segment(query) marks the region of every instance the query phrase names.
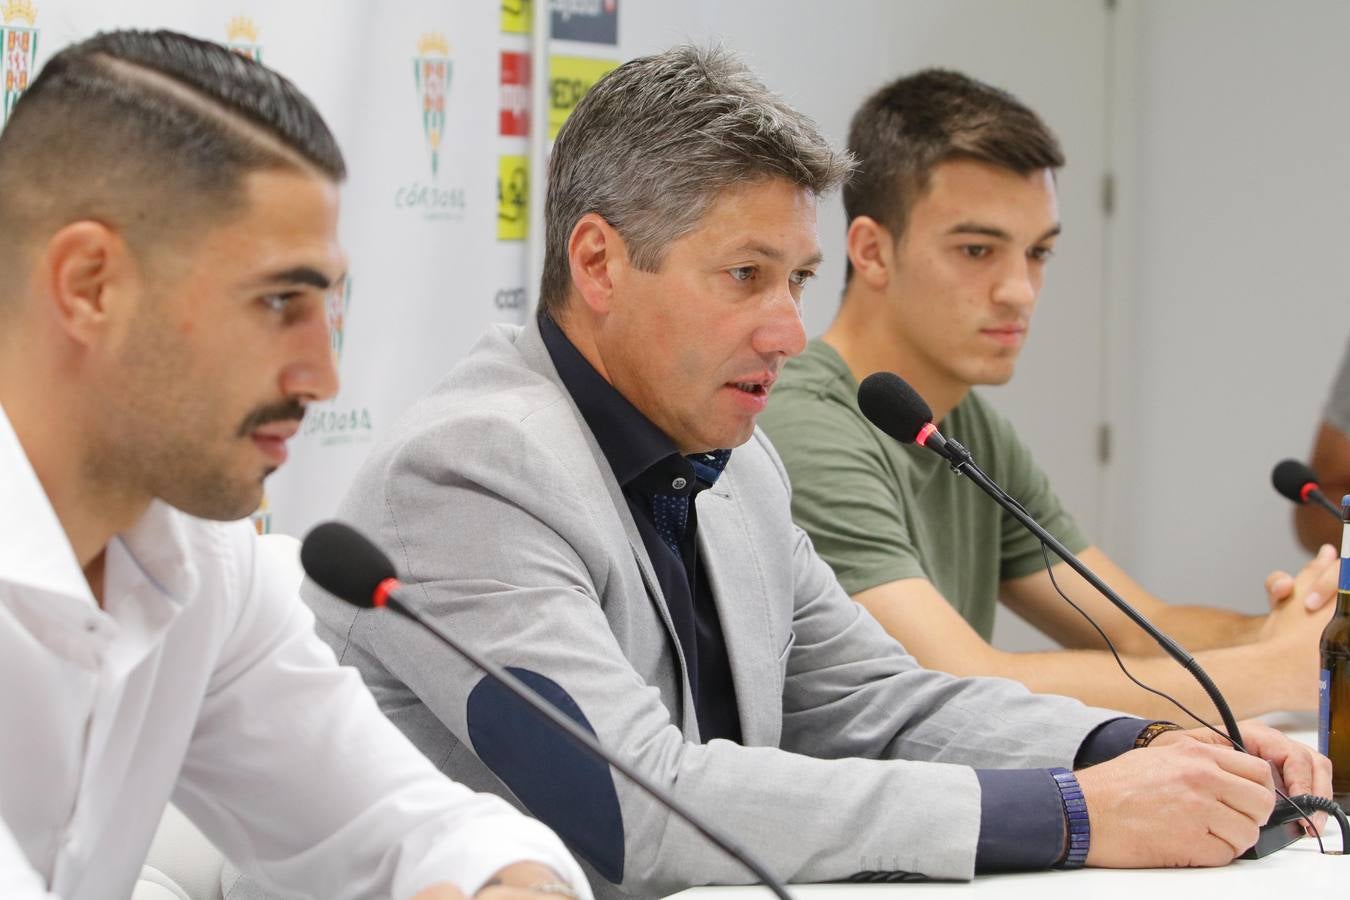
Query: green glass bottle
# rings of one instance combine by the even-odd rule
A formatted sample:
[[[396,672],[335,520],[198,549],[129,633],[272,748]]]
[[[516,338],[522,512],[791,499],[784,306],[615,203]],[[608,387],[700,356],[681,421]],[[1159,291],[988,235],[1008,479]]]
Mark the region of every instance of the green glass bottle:
[[[1336,612],[1323,631],[1320,643],[1321,669],[1320,678],[1319,751],[1331,759],[1333,766],[1333,796],[1343,807],[1350,808],[1350,495],[1346,495],[1342,502],[1343,535]]]

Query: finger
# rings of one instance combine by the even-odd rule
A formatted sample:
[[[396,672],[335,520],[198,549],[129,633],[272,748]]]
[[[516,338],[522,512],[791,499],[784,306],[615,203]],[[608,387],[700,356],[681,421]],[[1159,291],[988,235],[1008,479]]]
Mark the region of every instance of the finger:
[[[1260,825],[1264,823],[1266,817],[1262,817],[1259,821],[1243,812],[1221,803],[1214,806],[1209,812],[1207,824],[1210,835],[1222,842],[1227,856],[1214,864],[1222,866],[1254,845],[1259,835]]]
[[[1291,796],[1299,794],[1315,793],[1314,752],[1309,748],[1295,744],[1284,757],[1283,762],[1275,761],[1279,765],[1285,786],[1285,792]]]
[[[1316,591],[1310,591],[1304,598],[1304,604],[1306,609],[1311,612],[1316,611],[1324,605],[1329,598]]]
[[[1265,581],[1265,590],[1272,604],[1276,605],[1291,594],[1294,588],[1294,578],[1285,572],[1277,570],[1269,574]]]
[[[1286,754],[1277,750],[1269,751],[1263,746],[1258,738],[1254,738],[1244,733],[1244,739],[1251,753],[1246,753],[1230,748],[1212,747],[1215,760],[1222,770],[1256,787],[1262,788],[1273,795],[1274,783],[1270,762],[1281,765]]]

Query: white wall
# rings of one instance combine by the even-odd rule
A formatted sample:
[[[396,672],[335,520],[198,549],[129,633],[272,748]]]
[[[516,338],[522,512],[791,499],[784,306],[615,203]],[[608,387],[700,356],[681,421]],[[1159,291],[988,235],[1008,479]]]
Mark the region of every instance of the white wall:
[[[1122,185],[1132,204],[1134,261],[1120,260],[1133,289],[1128,300],[1136,350],[1127,405],[1135,477],[1121,496],[1129,567],[1165,596],[1195,596],[1253,611],[1262,607],[1261,579],[1272,565],[1297,566],[1302,556],[1291,536],[1288,505],[1267,486],[1271,465],[1284,456],[1305,457],[1336,361],[1350,329],[1350,288],[1346,276],[1350,230],[1350,59],[1344,39],[1350,32],[1350,5],[1332,1],[1277,4],[1247,0],[1153,1],[1137,7],[1132,184]]]

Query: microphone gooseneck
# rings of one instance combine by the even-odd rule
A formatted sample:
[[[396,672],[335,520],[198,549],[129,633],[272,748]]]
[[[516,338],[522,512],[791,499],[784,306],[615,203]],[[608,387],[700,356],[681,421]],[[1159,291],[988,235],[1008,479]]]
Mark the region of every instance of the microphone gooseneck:
[[[595,738],[509,671],[470,649],[405,604],[396,595],[401,586],[395,578],[396,569],[385,553],[357,530],[341,522],[326,522],[313,528],[302,542],[301,561],[307,575],[332,595],[361,608],[384,607],[416,622],[559,729],[581,748],[608,765],[751,872],[781,900],[792,900],[783,884],[731,838],[700,819],[682,803],[605,748]]]
[[[950,438],[944,438],[932,425],[930,407],[914,389],[898,375],[886,371],[868,376],[859,387],[859,406],[863,413],[876,427],[902,443],[911,443],[928,428],[929,432],[924,445],[948,459],[954,471],[966,476],[1150,636],[1161,648],[1196,679],[1216,707],[1229,738],[1235,747],[1243,746],[1234,714],[1216,685],[1190,654],[1153,624],[1113,590],[1032,517],[1022,505],[993,482],[975,463],[966,449]],[[864,390],[869,398],[864,406]],[[943,449],[937,450],[938,438]]]

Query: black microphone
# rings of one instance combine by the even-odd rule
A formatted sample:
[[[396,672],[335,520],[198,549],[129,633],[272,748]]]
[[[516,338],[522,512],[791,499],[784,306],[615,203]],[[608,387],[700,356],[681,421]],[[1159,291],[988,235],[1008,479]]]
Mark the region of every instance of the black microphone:
[[[1243,748],[1239,729],[1229,706],[1216,685],[1194,658],[1123,599],[1032,517],[1022,505],[993,482],[974,462],[968,450],[952,439],[941,435],[932,422],[931,408],[913,388],[898,375],[888,372],[877,372],[864,379],[858,390],[858,402],[861,411],[877,428],[901,443],[916,443],[934,451],[949,461],[954,472],[965,475],[1142,629],[1170,656],[1191,674],[1206,692],[1218,711],[1234,748]],[[1242,854],[1242,858],[1260,858],[1282,848],[1302,836],[1296,824],[1278,821],[1273,817],[1261,830],[1257,844]],[[1272,767],[1277,779],[1280,773]]]
[[[584,750],[609,765],[756,876],[781,900],[792,900],[782,883],[729,837],[721,833],[628,764],[611,754],[592,736],[510,672],[469,649],[400,601],[397,595],[402,587],[392,561],[364,535],[344,523],[330,521],[314,527],[303,540],[300,556],[305,573],[323,589],[341,599],[361,608],[386,608],[415,621],[559,729]]]
[[[1303,505],[1313,500],[1341,522],[1341,510],[1322,492],[1317,474],[1309,467],[1295,459],[1285,459],[1277,464],[1272,471],[1271,479],[1275,490],[1282,496],[1297,504]]]

